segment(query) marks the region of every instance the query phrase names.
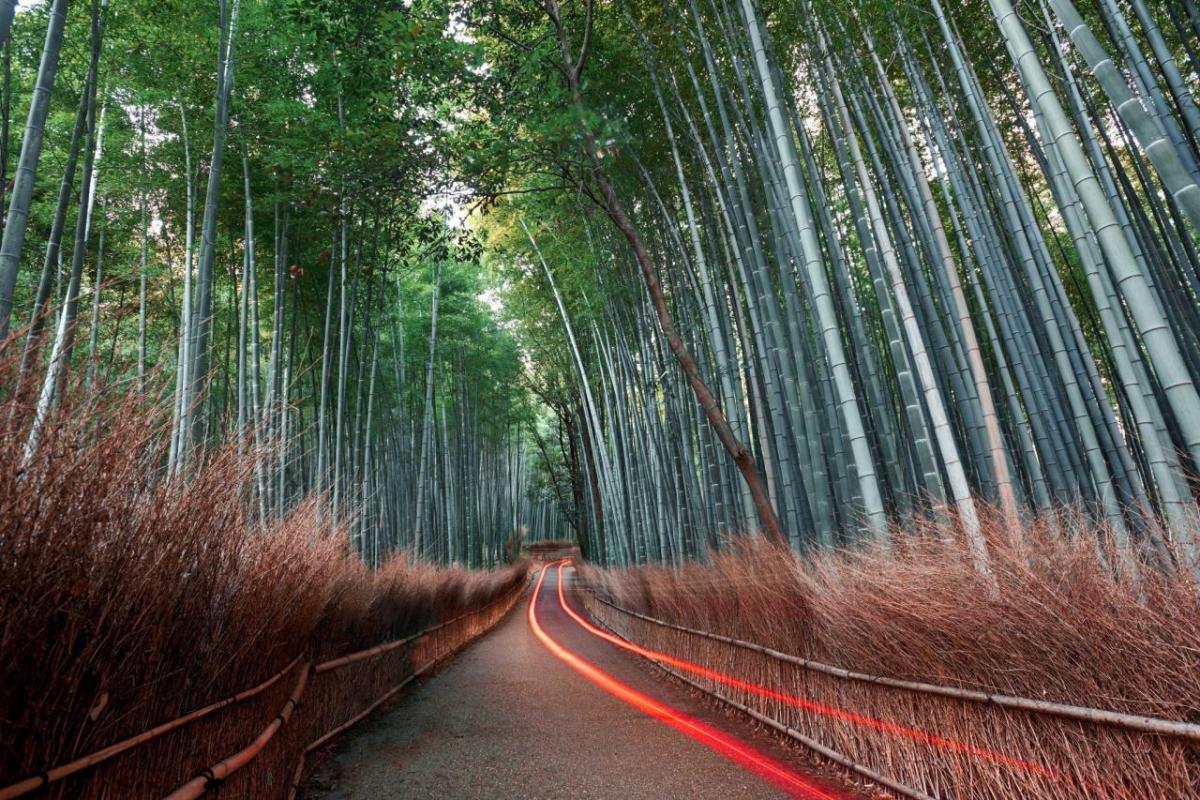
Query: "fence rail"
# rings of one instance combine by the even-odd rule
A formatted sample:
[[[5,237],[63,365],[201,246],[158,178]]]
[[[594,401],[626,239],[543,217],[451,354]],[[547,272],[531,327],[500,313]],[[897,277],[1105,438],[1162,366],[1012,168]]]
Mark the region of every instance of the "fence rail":
[[[217,786],[230,775],[250,762],[260,753],[290,718],[305,690],[311,673],[311,663],[304,663],[294,689],[281,711],[249,745],[214,765],[201,771],[197,776],[170,794],[166,800],[193,800],[202,796],[211,788]]]
[[[303,660],[298,656],[285,667],[261,683],[138,734],[62,765],[42,772],[0,789],[0,800],[12,800],[104,762],[120,754],[213,713],[251,698],[271,687]]]
[[[404,638],[317,663],[298,656],[282,669],[261,683],[70,762],[43,771],[0,789],[0,800],[14,800],[78,774],[196,721],[241,703],[266,691],[299,666],[301,670],[285,704],[250,743],[218,763],[203,769],[169,795],[169,800],[186,800],[202,796],[258,757],[288,722],[306,694],[312,694],[314,683],[347,667],[359,665],[400,649],[438,638],[423,665],[403,676],[399,682],[352,715],[304,746],[296,757],[298,762],[288,789],[293,796],[303,772],[305,755],[355,724],[413,680],[490,628],[510,610],[524,592],[528,581],[522,578],[511,588],[481,607],[435,624]],[[453,635],[444,635],[453,628]]]
[[[938,800],[936,798],[896,781],[885,775],[864,765],[804,734],[747,705],[720,693],[716,692],[660,661],[654,661],[659,668],[695,689],[750,716],[756,720],[797,741],[829,759],[911,800]]]
[[[593,595],[597,601],[620,612],[656,625],[763,654],[771,658],[809,670],[844,679],[950,698],[1078,720],[1200,742],[1200,724],[1169,720],[1102,709],[1058,703],[1016,696],[887,677],[858,672],[776,650],[753,642],[691,628],[662,620],[620,606],[598,595]]]
[[[1195,797],[1194,793],[1162,793],[1162,785],[1200,787],[1200,725],[1190,722],[869,674],[809,659],[752,642],[663,620],[620,605],[583,584],[580,599],[595,622],[636,646],[643,656],[684,682],[902,796],[919,800],[946,798],[1070,797],[1130,800]],[[1113,773],[1113,753],[1121,753],[1121,773]]]

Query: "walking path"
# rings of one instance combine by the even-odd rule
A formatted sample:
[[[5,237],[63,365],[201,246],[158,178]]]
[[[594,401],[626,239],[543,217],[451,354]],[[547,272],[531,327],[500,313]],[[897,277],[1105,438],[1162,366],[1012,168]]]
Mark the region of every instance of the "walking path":
[[[726,800],[794,797],[840,799],[854,797],[828,778],[814,777],[802,755],[751,729],[741,718],[728,718],[675,683],[662,678],[645,662],[590,633],[568,615],[561,602],[579,608],[568,590],[560,602],[557,571],[547,567],[532,596],[494,630],[392,706],[341,740],[306,788],[304,797],[316,800],[458,800],[507,798],[629,800],[676,798]]]

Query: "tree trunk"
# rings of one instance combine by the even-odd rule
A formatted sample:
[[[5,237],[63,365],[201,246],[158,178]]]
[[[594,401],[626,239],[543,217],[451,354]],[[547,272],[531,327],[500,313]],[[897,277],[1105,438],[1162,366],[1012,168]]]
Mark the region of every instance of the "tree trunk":
[[[545,0],[545,6],[556,29],[566,78],[583,132],[586,156],[591,164],[591,176],[600,190],[606,213],[631,246],[638,263],[661,329],[673,354],[683,370],[696,397],[716,435],[737,467],[751,495],[764,536],[776,544],[786,545],[787,541],[752,454],[737,438],[711,389],[707,385],[694,358],[680,336],[669,308],[655,266],[635,225],[626,213],[604,171],[594,136],[587,125],[580,79],[588,54],[594,0],[586,0],[588,18],[578,61],[572,57],[556,0]]]
[[[56,75],[68,8],[68,0],[53,0],[49,15],[46,37],[29,111],[12,194],[0,247],[0,341],[8,336],[13,304],[13,297],[26,229],[30,204],[44,136],[44,128]]]
[[[221,0],[220,51],[214,125],[214,138],[204,210],[196,289],[196,305],[193,315],[193,345],[190,353],[188,405],[184,410],[186,422],[182,427],[187,446],[181,454],[185,460],[191,450],[203,443],[207,429],[204,401],[209,377],[209,351],[212,327],[216,248],[216,229],[218,212],[220,181],[229,111],[229,100],[233,82],[240,0],[233,0],[232,10],[226,19],[225,0]]]

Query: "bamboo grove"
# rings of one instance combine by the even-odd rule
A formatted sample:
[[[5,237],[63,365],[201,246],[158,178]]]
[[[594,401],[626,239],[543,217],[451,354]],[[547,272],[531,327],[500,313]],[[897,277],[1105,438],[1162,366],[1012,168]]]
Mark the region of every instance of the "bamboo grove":
[[[865,542],[886,548],[910,521],[940,519],[962,536],[980,573],[989,572],[988,517],[1016,541],[1027,524],[1083,513],[1096,523],[1097,541],[1130,563],[1197,563],[1195,471],[1200,464],[1200,117],[1200,12],[1194,0],[776,1],[739,0],[416,0],[409,2],[46,0],[21,9],[2,1],[0,328],[20,380],[5,389],[27,416],[26,461],[37,457],[41,423],[58,408],[85,408],[89,393],[116,386],[157,398],[167,456],[147,468],[165,481],[185,481],[216,447],[234,447],[254,462],[244,500],[266,522],[316,494],[326,523],[374,564],[395,549],[440,562],[494,563],[514,532],[540,539],[573,535],[598,562],[680,561],[756,531],[802,550]]]
[[[509,537],[529,520],[552,524],[528,493],[523,431],[529,408],[519,387],[515,340],[497,325],[480,296],[487,284],[469,247],[448,221],[437,179],[437,105],[453,95],[466,48],[443,39],[446,11],[418,4],[384,14],[365,2],[330,11],[318,3],[273,4],[243,0],[205,4],[51,0],[13,14],[14,2],[0,4],[4,57],[0,184],[9,176],[0,259],[0,324],[7,334],[4,362],[20,362],[18,384],[7,388],[29,414],[25,462],[37,457],[42,423],[65,402],[86,414],[91,391],[133,390],[157,398],[167,457],[148,468],[162,479],[186,481],[217,446],[235,447],[254,462],[245,497],[264,527],[283,517],[306,495],[319,495],[326,527],[346,529],[351,545],[373,564],[402,549],[419,558],[481,566],[503,560]]]
[[[559,399],[549,426],[567,432],[551,487],[593,557],[610,563],[697,558],[732,532],[761,530],[803,549],[864,541],[886,546],[910,518],[953,517],[980,571],[990,569],[981,516],[997,514],[1014,540],[1034,516],[1050,520],[1065,509],[1083,509],[1124,558],[1195,564],[1200,362],[1197,56],[1200,16],[1192,0],[1037,0],[954,3],[686,1],[558,4],[550,0],[533,10],[494,3],[475,17],[498,73],[537,74],[556,100],[538,106],[513,82],[486,119],[491,127],[504,113],[543,125],[512,124],[537,169],[476,170],[478,184],[520,186],[483,227],[486,240],[516,262],[512,278],[558,318],[569,355],[541,362]],[[552,319],[525,323],[543,337]]]

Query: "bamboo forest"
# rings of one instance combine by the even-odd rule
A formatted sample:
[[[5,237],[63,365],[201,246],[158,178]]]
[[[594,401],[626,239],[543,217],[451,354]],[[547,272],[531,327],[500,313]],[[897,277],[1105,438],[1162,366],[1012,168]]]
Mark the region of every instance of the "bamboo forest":
[[[0,0],[0,798],[233,798],[1200,798],[1200,4],[1183,0]]]

